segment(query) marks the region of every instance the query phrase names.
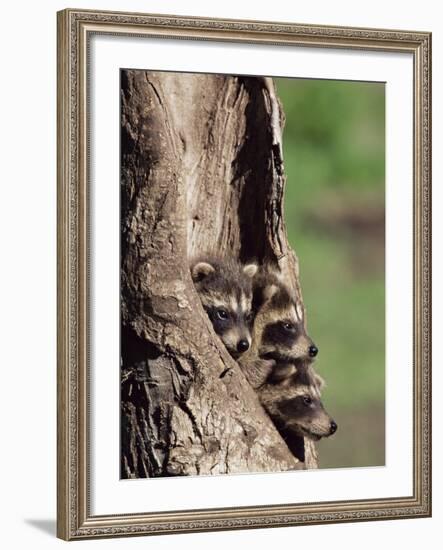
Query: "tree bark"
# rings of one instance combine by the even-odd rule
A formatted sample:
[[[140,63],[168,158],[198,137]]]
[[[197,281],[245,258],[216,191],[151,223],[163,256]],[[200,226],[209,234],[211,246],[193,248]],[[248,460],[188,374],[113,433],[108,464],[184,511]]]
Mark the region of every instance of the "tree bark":
[[[232,254],[244,261],[272,262],[277,264],[302,305],[298,274],[298,262],[287,242],[282,213],[284,181],[281,141],[282,114],[271,80],[261,78],[149,72],[140,70],[124,70],[121,74],[121,325],[122,376],[121,383],[121,478],[134,478],[160,476],[281,471],[305,467],[291,453],[262,408],[235,361],[230,357],[217,338],[196,294],[189,272],[188,257],[207,253]],[[305,464],[316,467],[315,449],[305,445],[307,454]]]

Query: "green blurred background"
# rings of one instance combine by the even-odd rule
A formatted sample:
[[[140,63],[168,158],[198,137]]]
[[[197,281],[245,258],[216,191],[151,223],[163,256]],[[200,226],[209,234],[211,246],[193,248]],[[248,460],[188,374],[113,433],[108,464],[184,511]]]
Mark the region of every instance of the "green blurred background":
[[[339,425],[335,436],[318,443],[320,467],[382,466],[385,462],[385,296],[384,271],[385,111],[385,86],[381,83],[276,78],[275,80],[286,118],[283,143],[287,182],[285,202],[285,217],[289,240],[299,258],[302,290],[308,318],[308,332],[320,350],[316,368],[326,381],[323,397],[324,405]]]

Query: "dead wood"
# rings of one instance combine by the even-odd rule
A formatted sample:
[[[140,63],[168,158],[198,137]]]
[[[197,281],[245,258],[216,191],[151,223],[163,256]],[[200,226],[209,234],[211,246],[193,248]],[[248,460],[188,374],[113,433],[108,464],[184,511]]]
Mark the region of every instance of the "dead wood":
[[[279,267],[302,304],[297,259],[287,242],[283,218],[283,194],[285,181],[281,148],[282,113],[271,80],[261,78],[148,72],[140,70],[124,70],[121,74],[121,322],[122,381],[121,392],[121,478],[160,476],[281,471],[304,467],[293,456],[261,406],[237,365],[220,344],[200,304],[188,271],[188,257],[201,253],[234,254],[242,260],[271,261]],[[306,463],[315,468],[317,461],[314,447],[307,445]]]

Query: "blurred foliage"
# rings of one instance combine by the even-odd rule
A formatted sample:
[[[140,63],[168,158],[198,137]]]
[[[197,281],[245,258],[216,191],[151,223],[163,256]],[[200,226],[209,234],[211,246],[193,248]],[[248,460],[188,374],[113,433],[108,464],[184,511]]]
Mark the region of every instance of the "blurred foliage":
[[[283,143],[287,181],[285,203],[285,217],[289,240],[299,258],[302,290],[308,317],[308,331],[320,350],[316,368],[328,384],[323,392],[323,403],[339,425],[337,434],[319,443],[320,467],[338,467],[383,465],[385,460],[385,315],[384,242],[385,140],[385,84],[376,83],[278,78],[275,82],[286,118]]]

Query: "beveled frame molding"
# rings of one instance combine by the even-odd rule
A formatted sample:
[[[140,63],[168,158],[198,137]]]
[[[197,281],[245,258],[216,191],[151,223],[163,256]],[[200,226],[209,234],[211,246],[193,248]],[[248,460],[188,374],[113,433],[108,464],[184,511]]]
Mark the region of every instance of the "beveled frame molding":
[[[58,412],[57,535],[66,540],[99,537],[191,532],[293,525],[424,517],[431,516],[431,201],[431,33],[306,25],[255,21],[243,21],[68,9],[58,13],[58,168],[58,355],[57,402]],[[88,179],[87,164],[87,44],[92,33],[111,34],[272,44],[299,45],[412,53],[414,61],[414,332],[414,432],[413,497],[328,502],[323,503],[262,506],[123,515],[91,516],[89,504],[87,451],[88,285],[87,260]]]

